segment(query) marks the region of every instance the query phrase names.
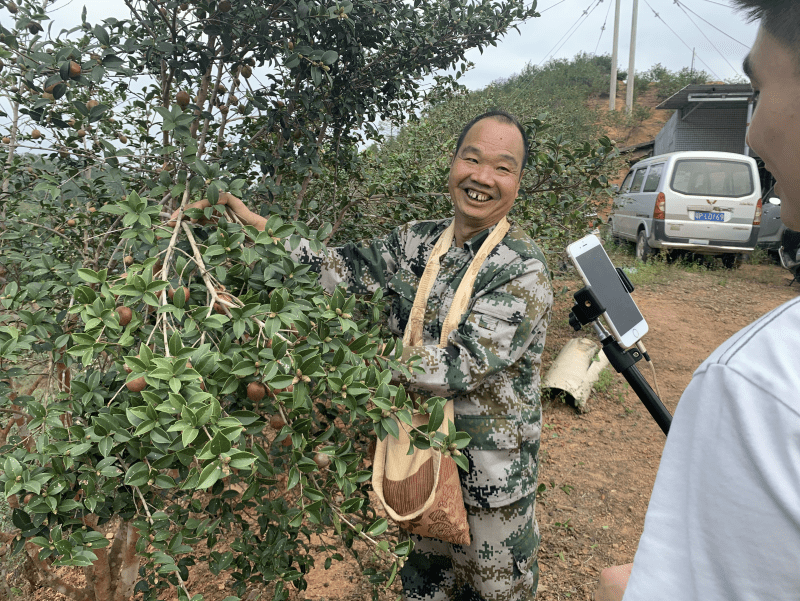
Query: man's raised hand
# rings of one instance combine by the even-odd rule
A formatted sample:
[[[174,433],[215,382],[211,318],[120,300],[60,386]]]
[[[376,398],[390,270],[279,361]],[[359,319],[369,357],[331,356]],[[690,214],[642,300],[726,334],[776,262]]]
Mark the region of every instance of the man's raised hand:
[[[263,231],[267,220],[248,209],[242,200],[229,193],[221,192],[216,205],[224,205],[245,225],[249,225],[253,226],[257,229]],[[190,204],[185,209],[198,209],[203,210],[213,205],[206,199],[201,200]],[[170,217],[166,225],[172,228],[176,226],[181,209],[177,209]],[[204,219],[199,220],[199,223],[204,224],[211,222],[216,223],[216,216],[210,220]]]

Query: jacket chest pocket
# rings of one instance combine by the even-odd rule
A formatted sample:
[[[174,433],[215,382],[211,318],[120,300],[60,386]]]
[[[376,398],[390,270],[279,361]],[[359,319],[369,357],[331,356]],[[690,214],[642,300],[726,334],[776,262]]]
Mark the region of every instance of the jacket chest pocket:
[[[526,315],[527,306],[525,302],[511,296],[499,298],[493,294],[490,298],[483,297],[476,300],[470,314],[469,321],[481,343],[485,347],[496,355],[503,356],[510,352],[513,345],[519,342],[515,340],[520,324]]]

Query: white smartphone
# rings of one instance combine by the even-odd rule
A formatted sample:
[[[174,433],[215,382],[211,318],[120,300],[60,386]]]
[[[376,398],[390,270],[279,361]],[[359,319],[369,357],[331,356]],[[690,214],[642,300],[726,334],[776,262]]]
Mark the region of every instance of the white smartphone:
[[[602,316],[617,341],[625,348],[633,345],[648,332],[648,325],[620,278],[597,236],[591,234],[567,246],[567,253],[586,284],[591,287],[598,299],[606,309]]]

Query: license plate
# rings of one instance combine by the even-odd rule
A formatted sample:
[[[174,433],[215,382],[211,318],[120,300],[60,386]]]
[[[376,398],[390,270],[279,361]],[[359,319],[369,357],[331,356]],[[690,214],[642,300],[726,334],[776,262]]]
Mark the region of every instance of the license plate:
[[[694,216],[694,220],[703,221],[717,221],[721,222],[724,221],[724,213],[720,212],[707,212],[695,211]]]

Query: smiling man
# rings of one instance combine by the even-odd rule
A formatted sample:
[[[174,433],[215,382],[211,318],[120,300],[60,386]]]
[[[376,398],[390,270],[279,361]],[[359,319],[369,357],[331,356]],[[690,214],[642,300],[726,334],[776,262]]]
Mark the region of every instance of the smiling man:
[[[441,396],[454,399],[456,428],[472,435],[470,445],[463,451],[469,462],[469,471],[460,473],[472,541],[469,547],[411,535],[416,545],[401,571],[405,599],[417,601],[469,600],[474,601],[513,601],[533,599],[538,581],[537,555],[539,534],[535,519],[535,497],[541,417],[539,390],[541,357],[553,296],[543,254],[521,227],[505,219],[516,198],[528,156],[526,131],[513,116],[498,110],[475,117],[461,132],[452,159],[448,185],[454,209],[453,219],[407,223],[384,238],[328,249],[326,254],[313,253],[305,241],[292,251],[293,257],[319,271],[321,284],[330,292],[339,284],[356,293],[370,293],[381,287],[392,300],[388,326],[396,336],[403,336],[421,279],[432,250],[442,236],[450,236],[425,308],[421,340],[404,350],[404,356],[420,356],[422,371],[403,382],[406,388],[423,396]],[[483,244],[491,244],[495,238],[499,240],[480,266],[467,309],[441,347],[441,333],[457,289]],[[241,200],[223,193],[219,201],[227,205],[246,223],[263,230],[267,220],[249,211]]]
[[[656,601],[708,601],[795,600],[800,598],[800,366],[800,299],[795,299],[773,310],[728,340],[699,367],[678,405],[662,457],[634,563],[603,571],[595,600]],[[748,133],[748,144],[764,161],[777,180],[776,189],[781,199],[781,219],[788,228],[800,231],[800,2],[785,0],[733,0],[754,19],[761,19],[760,31],[744,65],[758,99]]]

